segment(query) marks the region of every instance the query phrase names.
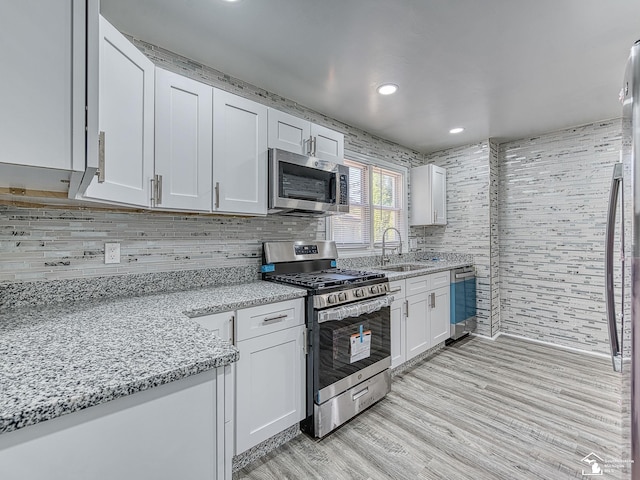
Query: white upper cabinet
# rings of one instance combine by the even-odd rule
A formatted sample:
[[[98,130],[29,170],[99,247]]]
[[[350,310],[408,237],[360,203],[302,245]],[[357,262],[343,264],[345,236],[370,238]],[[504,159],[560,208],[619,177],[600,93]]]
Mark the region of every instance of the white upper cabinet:
[[[311,136],[313,139],[313,156],[325,160],[340,164],[342,164],[344,160],[344,135],[340,133],[322,126],[314,124],[311,124]]]
[[[446,169],[430,164],[411,169],[411,213],[410,226],[429,225],[447,225],[446,202]]]
[[[280,111],[269,108],[269,139],[268,144],[269,148],[277,148],[299,154],[312,156],[329,161],[342,164],[344,155],[344,135],[340,133]]]
[[[254,215],[266,215],[267,211],[267,107],[249,100],[214,88],[213,101],[213,212]]]
[[[154,152],[154,64],[109,23],[100,16],[99,55],[99,79],[98,83],[99,103],[99,129],[104,138],[102,143],[99,167],[100,175],[93,178],[83,198],[137,206],[150,206],[150,185],[153,172]]]
[[[310,122],[280,111],[269,108],[268,115],[268,144],[269,148],[276,148],[304,155],[308,154],[310,146],[308,144],[311,135]]]
[[[86,46],[87,12],[97,11],[96,0],[61,0],[46,2],[35,0],[22,0],[13,2],[3,2],[0,18],[0,63],[2,67],[0,97],[0,187],[67,192],[71,184],[75,194],[86,167],[85,133],[86,79]]]
[[[163,209],[205,211],[211,211],[212,185],[212,176],[213,100],[213,87],[157,67],[155,81],[155,171],[152,196],[154,207]]]

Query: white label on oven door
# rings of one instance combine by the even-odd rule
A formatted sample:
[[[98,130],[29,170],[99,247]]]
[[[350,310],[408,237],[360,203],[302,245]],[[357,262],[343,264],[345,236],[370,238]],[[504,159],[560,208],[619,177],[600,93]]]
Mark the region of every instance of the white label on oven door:
[[[360,333],[352,334],[350,339],[351,347],[351,352],[350,363],[354,363],[358,361],[370,357],[371,341],[371,330],[363,331],[363,326],[360,326]]]

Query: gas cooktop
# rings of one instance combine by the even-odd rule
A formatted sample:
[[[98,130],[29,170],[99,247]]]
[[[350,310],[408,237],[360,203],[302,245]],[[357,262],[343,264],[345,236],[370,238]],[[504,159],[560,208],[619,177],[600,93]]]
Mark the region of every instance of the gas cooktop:
[[[270,276],[270,280],[278,282],[301,286],[314,289],[318,289],[343,285],[346,286],[377,279],[384,279],[385,275],[381,273],[334,268],[330,269],[301,273],[276,274]]]

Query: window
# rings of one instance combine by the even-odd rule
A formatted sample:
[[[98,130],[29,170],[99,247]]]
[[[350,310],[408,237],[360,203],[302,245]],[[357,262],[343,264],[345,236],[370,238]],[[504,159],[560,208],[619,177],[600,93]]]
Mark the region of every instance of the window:
[[[345,158],[344,164],[349,167],[349,188],[350,210],[349,214],[337,215],[331,218],[329,235],[337,244],[340,249],[365,250],[371,251],[382,244],[382,237],[385,230],[390,227],[398,229],[406,249],[407,212],[406,207],[406,189],[405,185],[406,169],[390,165],[375,164]],[[400,239],[396,231],[391,230],[387,233],[386,241],[391,244],[397,244]]]

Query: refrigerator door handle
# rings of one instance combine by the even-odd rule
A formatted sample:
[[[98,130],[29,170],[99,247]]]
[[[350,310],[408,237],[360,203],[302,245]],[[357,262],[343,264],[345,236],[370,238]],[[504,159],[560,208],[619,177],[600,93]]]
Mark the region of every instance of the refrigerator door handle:
[[[617,163],[614,167],[610,193],[606,233],[605,267],[606,293],[606,305],[609,339],[613,369],[615,371],[621,371],[621,356],[616,317],[615,306],[613,262],[615,227],[618,198],[619,191],[623,176],[622,163]]]

